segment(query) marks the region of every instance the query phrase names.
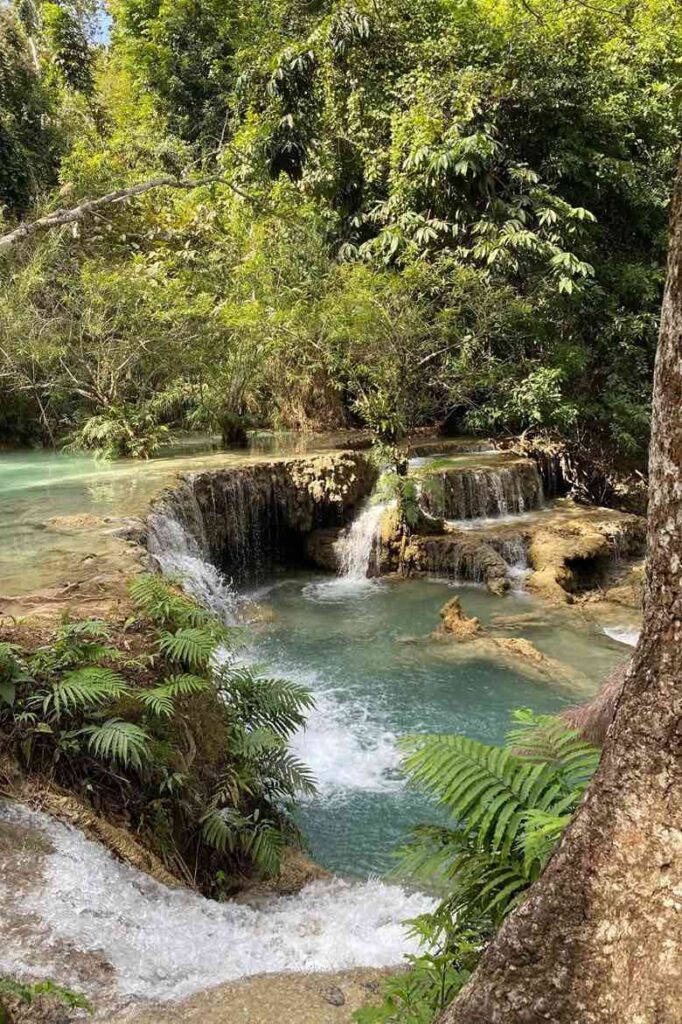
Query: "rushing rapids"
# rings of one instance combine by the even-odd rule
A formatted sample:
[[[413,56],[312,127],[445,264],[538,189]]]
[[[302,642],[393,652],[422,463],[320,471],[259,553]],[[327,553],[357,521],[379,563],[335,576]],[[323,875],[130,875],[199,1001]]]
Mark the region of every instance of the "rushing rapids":
[[[117,862],[103,847],[86,839],[79,831],[21,806],[0,801],[0,835],[4,837],[0,903],[3,919],[3,941],[0,947],[0,972],[54,977],[111,1004],[131,997],[162,1000],[176,999],[224,981],[265,972],[333,970],[357,966],[395,965],[404,953],[417,948],[404,921],[431,908],[430,898],[379,882],[351,883],[336,879],[311,883],[298,896],[273,898],[258,908],[236,903],[216,903],[183,888],[170,889],[133,868]]]

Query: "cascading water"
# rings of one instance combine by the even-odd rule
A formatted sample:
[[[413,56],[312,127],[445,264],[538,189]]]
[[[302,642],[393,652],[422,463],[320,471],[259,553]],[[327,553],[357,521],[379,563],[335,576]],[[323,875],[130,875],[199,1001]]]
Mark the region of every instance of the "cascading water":
[[[200,542],[195,535],[188,532],[172,513],[156,512],[149,517],[148,549],[155,563],[164,575],[177,579],[185,592],[211,611],[225,624],[233,624],[236,620],[237,596],[232,586],[214,564],[203,558]]]
[[[515,535],[497,542],[493,541],[492,545],[500,554],[508,566],[507,575],[511,582],[512,588],[517,591],[523,591],[525,583],[530,571],[528,560],[527,544],[521,535]]]
[[[335,545],[339,563],[339,574],[347,580],[359,581],[378,573],[379,539],[381,520],[388,507],[387,503],[374,503],[370,501],[362,509],[349,526],[341,535]]]
[[[641,632],[640,628],[618,627],[604,627],[603,631],[606,636],[618,642],[631,647],[635,647],[639,640]]]
[[[0,945],[0,973],[54,977],[97,998],[105,992],[109,998],[133,997],[164,1000],[176,999],[229,980],[266,972],[336,970],[361,966],[386,966],[398,963],[405,952],[416,951],[417,944],[403,922],[431,909],[431,898],[374,880],[353,885],[338,878],[311,883],[294,897],[273,897],[258,909],[243,904],[214,902],[183,888],[170,889],[137,870],[114,860],[107,850],[85,838],[79,831],[22,806],[0,802],[0,826],[22,833],[12,850],[3,847],[5,872],[0,880],[0,900],[3,916],[3,941]],[[34,870],[36,860],[41,865],[24,890],[21,882],[29,863]]]
[[[518,461],[506,466],[443,471],[433,474],[422,489],[421,500],[425,510],[436,516],[451,520],[481,520],[491,517],[505,517],[540,508],[544,502],[543,483],[535,463],[528,461]]]

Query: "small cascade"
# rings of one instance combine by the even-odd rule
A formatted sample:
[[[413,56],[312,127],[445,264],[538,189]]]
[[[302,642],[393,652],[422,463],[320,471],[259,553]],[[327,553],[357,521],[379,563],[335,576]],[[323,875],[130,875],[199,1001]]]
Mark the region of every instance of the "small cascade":
[[[257,907],[231,902],[217,903],[185,888],[170,889],[136,869],[115,860],[105,848],[85,838],[80,831],[25,807],[0,801],[0,828],[19,830],[27,837],[5,851],[6,878],[0,880],[0,902],[3,912],[3,941],[0,945],[0,973],[53,977],[98,999],[104,987],[108,998],[175,1000],[219,983],[255,974],[286,971],[328,971],[364,966],[397,966],[404,954],[417,951],[418,943],[404,922],[433,908],[432,898],[375,880],[353,883],[337,878],[313,882],[296,895],[271,898]],[[28,865],[37,865],[37,872],[29,871],[30,885],[22,885]]]
[[[197,536],[187,531],[181,522],[170,513],[157,512],[148,518],[148,550],[155,563],[163,575],[177,579],[185,593],[210,610],[225,624],[233,624],[236,620],[237,596],[232,586],[214,564],[205,559]]]
[[[633,627],[604,627],[603,631],[606,636],[618,642],[631,647],[637,646],[641,633],[640,629]]]
[[[495,548],[502,557],[508,566],[507,576],[511,582],[512,589],[516,591],[523,591],[526,580],[530,571],[528,559],[527,545],[522,535],[514,535],[497,541],[491,539],[491,546]]]
[[[422,490],[422,503],[426,511],[436,516],[451,520],[474,520],[519,514],[540,508],[544,502],[544,493],[542,479],[534,462],[519,460],[505,466],[439,472],[428,478]]]
[[[370,503],[364,506],[347,529],[343,532],[334,546],[339,562],[339,575],[348,580],[362,580],[379,574],[380,535],[381,520],[388,507],[387,503]]]

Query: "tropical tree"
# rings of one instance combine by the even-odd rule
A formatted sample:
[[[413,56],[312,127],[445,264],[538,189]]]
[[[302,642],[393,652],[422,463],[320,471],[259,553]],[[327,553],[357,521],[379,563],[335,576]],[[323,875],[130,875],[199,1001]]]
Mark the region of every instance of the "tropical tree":
[[[598,772],[560,846],[526,900],[502,926],[467,987],[442,1017],[444,1024],[485,1024],[504,1021],[612,1024],[634,1019],[643,1024],[674,1024],[682,1009],[682,954],[677,895],[682,883],[679,847],[682,840],[682,772],[677,727],[682,715],[682,648],[678,639],[682,584],[681,563],[682,424],[679,396],[682,391],[682,159],[672,206],[667,285],[663,305],[654,384],[646,590],[643,628],[605,744]]]

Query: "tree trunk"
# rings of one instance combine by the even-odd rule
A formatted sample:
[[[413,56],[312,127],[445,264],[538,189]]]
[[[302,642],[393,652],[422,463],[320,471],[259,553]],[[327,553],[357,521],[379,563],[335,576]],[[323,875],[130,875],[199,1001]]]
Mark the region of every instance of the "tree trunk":
[[[679,1024],[682,1020],[682,160],[673,199],[668,273],[655,371],[650,475],[647,577],[643,628],[604,747],[600,768],[561,844],[524,904],[504,923],[467,986],[440,1019],[443,1024]]]

